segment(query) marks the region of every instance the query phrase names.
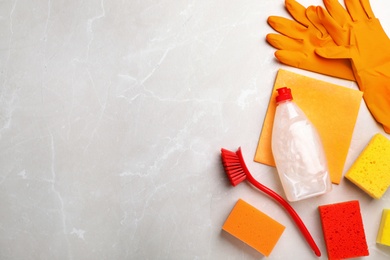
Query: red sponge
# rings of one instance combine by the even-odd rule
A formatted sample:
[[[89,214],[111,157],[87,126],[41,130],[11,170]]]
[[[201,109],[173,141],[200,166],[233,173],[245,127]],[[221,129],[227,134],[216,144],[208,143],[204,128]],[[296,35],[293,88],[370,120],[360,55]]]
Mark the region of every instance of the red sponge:
[[[349,201],[347,202],[320,206],[319,209],[321,221],[329,259],[341,259],[364,256],[368,256],[369,254],[362,219],[360,212],[360,206],[358,201]]]

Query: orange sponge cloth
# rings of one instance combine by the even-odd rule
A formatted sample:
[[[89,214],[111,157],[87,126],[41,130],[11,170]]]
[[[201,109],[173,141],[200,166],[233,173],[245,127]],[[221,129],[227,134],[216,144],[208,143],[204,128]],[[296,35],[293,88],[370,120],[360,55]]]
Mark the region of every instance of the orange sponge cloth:
[[[340,203],[320,206],[319,209],[326,246],[329,259],[342,259],[355,257],[368,256],[369,254],[362,220],[360,212],[360,206],[358,201],[349,201]]]
[[[390,246],[390,209],[384,209],[382,215],[380,226],[377,236],[376,242],[385,245]]]
[[[369,143],[348,171],[345,176],[348,179],[372,197],[379,200],[382,196],[390,185],[390,140],[381,134],[376,134]]]
[[[265,214],[244,201],[240,199],[236,204],[224,224],[222,229],[244,242],[266,256],[269,256],[283,232],[285,228],[284,226]]]

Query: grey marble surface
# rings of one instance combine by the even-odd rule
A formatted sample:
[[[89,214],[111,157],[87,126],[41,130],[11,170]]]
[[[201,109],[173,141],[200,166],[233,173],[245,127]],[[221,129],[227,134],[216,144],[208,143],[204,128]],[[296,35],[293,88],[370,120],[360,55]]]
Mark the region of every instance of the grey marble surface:
[[[177,1],[35,0],[7,0],[0,3],[0,259],[261,259],[266,257],[221,230],[222,225],[237,199],[242,198],[284,225],[286,229],[269,259],[316,259],[288,216],[277,204],[247,184],[242,184],[234,188],[229,185],[220,162],[219,151],[221,147],[234,150],[241,145],[249,168],[258,180],[282,194],[282,189],[275,168],[252,162],[277,70],[281,68],[357,90],[355,83],[285,66],[274,60],[274,49],[265,42],[265,35],[273,30],[265,23],[269,15],[287,16],[283,1],[267,0],[221,1]],[[355,199],[360,201],[371,259],[389,259],[390,248],[376,245],[375,240],[382,208],[390,208],[390,192],[386,193],[381,200],[373,200],[351,183],[344,180],[327,195],[293,203],[294,207],[308,226],[323,253],[322,259],[327,259],[317,207],[321,205]],[[345,168],[349,167],[373,135],[383,131],[374,121],[362,102]],[[390,18],[387,14],[390,2],[371,0],[374,11],[381,20],[386,31],[390,32]],[[303,5],[322,4],[317,0],[304,0]]]

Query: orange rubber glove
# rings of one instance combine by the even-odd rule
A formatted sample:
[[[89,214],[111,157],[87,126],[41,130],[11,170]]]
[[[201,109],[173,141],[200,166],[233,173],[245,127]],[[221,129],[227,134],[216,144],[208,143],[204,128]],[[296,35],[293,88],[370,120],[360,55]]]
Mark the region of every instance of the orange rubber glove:
[[[272,16],[268,18],[269,25],[275,30],[282,34],[269,34],[265,37],[269,44],[279,50],[275,52],[276,58],[281,62],[287,65],[319,73],[332,76],[350,80],[355,80],[349,60],[342,59],[338,60],[332,59],[326,59],[321,57],[315,53],[315,48],[320,47],[324,47],[337,46],[326,30],[321,24],[317,15],[316,8],[313,6],[308,7],[307,9],[294,0],[285,0],[285,6],[288,11],[295,20],[290,20],[282,17]]]
[[[386,133],[390,133],[390,41],[383,29],[379,21],[374,15],[368,0],[345,0],[346,9],[336,0],[323,0],[328,11],[321,7],[317,7],[317,14],[322,23],[334,40],[340,46],[331,47],[316,48],[316,53],[325,58],[346,58],[351,60],[354,74],[360,90],[364,92],[363,97],[369,110],[373,116],[383,127]]]

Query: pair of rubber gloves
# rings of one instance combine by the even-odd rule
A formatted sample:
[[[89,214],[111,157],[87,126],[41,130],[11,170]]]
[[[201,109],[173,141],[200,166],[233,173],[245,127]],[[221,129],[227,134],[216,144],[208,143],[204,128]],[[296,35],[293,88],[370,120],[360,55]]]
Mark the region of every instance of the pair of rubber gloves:
[[[268,34],[266,38],[271,45],[278,49],[275,53],[276,58],[282,63],[299,68],[349,80],[356,80],[368,108],[376,121],[382,124],[386,133],[390,133],[390,42],[379,21],[374,15],[368,0],[345,0],[346,9],[336,0],[323,0],[326,9],[318,6],[304,7],[294,0],[285,0],[285,7],[295,20],[290,20],[282,17],[272,16],[268,18],[269,25],[280,34]]]

